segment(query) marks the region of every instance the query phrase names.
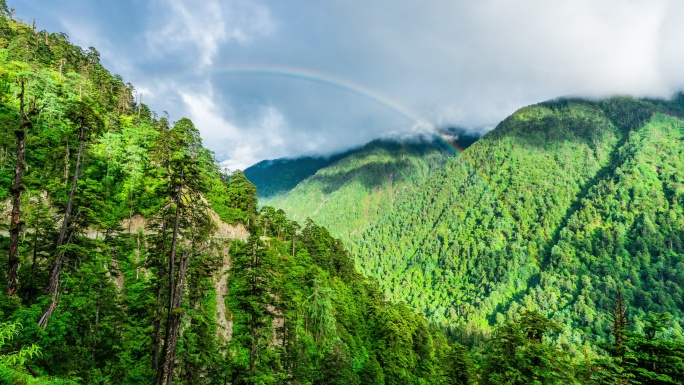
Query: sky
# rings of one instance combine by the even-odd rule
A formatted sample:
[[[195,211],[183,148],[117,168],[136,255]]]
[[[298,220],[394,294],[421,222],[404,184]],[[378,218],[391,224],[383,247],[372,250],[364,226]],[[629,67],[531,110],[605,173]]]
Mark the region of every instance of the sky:
[[[243,169],[261,160],[315,154],[329,154],[366,143],[374,138],[423,132],[437,127],[456,126],[484,133],[520,107],[563,96],[604,97],[616,94],[665,98],[684,87],[684,2],[673,0],[481,0],[473,1],[441,0],[270,0],[7,0],[22,21],[36,20],[37,29],[65,32],[74,44],[98,49],[104,66],[134,85],[143,102],[161,115],[166,111],[173,121],[188,116],[200,130],[204,143],[228,169]]]

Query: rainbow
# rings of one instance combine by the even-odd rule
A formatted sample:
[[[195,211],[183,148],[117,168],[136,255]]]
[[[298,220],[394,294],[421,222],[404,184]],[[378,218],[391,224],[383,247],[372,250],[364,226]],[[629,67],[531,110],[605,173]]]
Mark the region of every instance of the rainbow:
[[[207,75],[240,76],[250,76],[275,77],[315,83],[336,88],[371,101],[411,121],[414,126],[426,129],[432,137],[455,155],[463,151],[461,147],[445,138],[428,119],[400,102],[360,84],[355,82],[332,75],[307,69],[283,66],[251,65],[247,66],[231,66],[217,67],[206,70],[187,72],[170,76],[163,76],[163,79],[178,79],[195,78]]]

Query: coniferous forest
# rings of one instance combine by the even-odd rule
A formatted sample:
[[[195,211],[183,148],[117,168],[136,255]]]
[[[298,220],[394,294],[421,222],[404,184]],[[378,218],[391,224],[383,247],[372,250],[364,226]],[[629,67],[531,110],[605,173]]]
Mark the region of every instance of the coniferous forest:
[[[102,66],[97,49],[74,46],[65,34],[39,30],[14,18],[4,1],[0,1],[0,252],[0,279],[6,285],[0,295],[0,384],[667,384],[684,384],[683,292],[684,276],[684,95],[666,101],[621,97],[597,101],[562,99],[522,108],[458,156],[431,144],[374,144],[313,165],[302,162],[303,172],[270,187],[268,205],[259,202],[257,188],[239,171],[224,175],[191,119],[160,116],[134,98],[135,87]]]

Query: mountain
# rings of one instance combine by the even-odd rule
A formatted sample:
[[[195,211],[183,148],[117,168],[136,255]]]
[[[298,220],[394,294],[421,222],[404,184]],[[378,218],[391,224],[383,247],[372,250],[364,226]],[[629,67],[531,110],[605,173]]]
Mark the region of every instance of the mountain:
[[[416,137],[379,139],[360,147],[327,156],[306,156],[295,158],[282,158],[262,161],[245,169],[244,174],[258,188],[258,196],[263,199],[274,198],[286,194],[301,182],[313,175],[319,170],[329,166],[347,157],[354,156],[358,152],[367,152],[370,147],[386,147],[388,151],[393,151],[392,147],[403,142],[418,145],[415,149],[419,149],[421,143],[429,147],[431,140],[424,136],[415,135]],[[438,130],[446,144],[454,147],[460,150],[466,148],[476,141],[482,136],[479,132],[466,130],[459,127],[445,127]]]
[[[680,113],[684,95],[669,101],[652,101],[629,98],[614,98],[598,102],[560,99],[521,109],[427,180],[411,194],[399,198],[393,210],[371,224],[351,248],[363,273],[379,280],[381,288],[390,299],[403,301],[426,313],[430,319],[444,325],[496,325],[522,308],[536,310],[598,336],[606,336],[611,320],[600,315],[609,312],[619,288],[628,300],[637,323],[648,311],[669,312],[681,320],[684,305],[681,289],[684,279],[680,269],[684,256],[682,184],[684,180],[684,125]]]
[[[292,189],[298,184],[321,169],[328,166],[349,155],[353,151],[349,151],[325,157],[308,156],[296,158],[285,158],[262,161],[245,169],[244,174],[257,188],[259,198],[268,198],[286,193]]]
[[[428,175],[444,166],[455,154],[454,148],[460,149],[473,143],[479,136],[455,129],[451,129],[438,140],[432,137],[419,136],[411,138],[375,140],[359,148],[342,154],[331,164],[321,168],[290,190],[279,195],[262,198],[261,204],[285,210],[293,219],[302,220],[310,218],[316,222],[329,228],[333,235],[347,241],[358,236],[367,226],[392,209],[394,203],[400,196],[412,194],[414,188],[422,183]]]

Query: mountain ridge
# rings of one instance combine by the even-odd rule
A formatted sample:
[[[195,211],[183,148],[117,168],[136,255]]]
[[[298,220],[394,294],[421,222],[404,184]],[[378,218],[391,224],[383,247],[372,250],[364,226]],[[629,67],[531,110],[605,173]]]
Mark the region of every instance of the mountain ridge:
[[[260,198],[270,198],[287,193],[298,184],[314,174],[319,170],[335,163],[340,160],[370,147],[390,147],[395,145],[410,144],[430,143],[436,140],[435,136],[440,136],[439,140],[451,147],[461,151],[476,142],[481,136],[480,132],[457,127],[444,127],[436,130],[432,136],[427,134],[414,134],[398,137],[381,137],[362,145],[329,155],[307,156],[263,160],[247,168],[243,171],[250,181],[257,187]]]

